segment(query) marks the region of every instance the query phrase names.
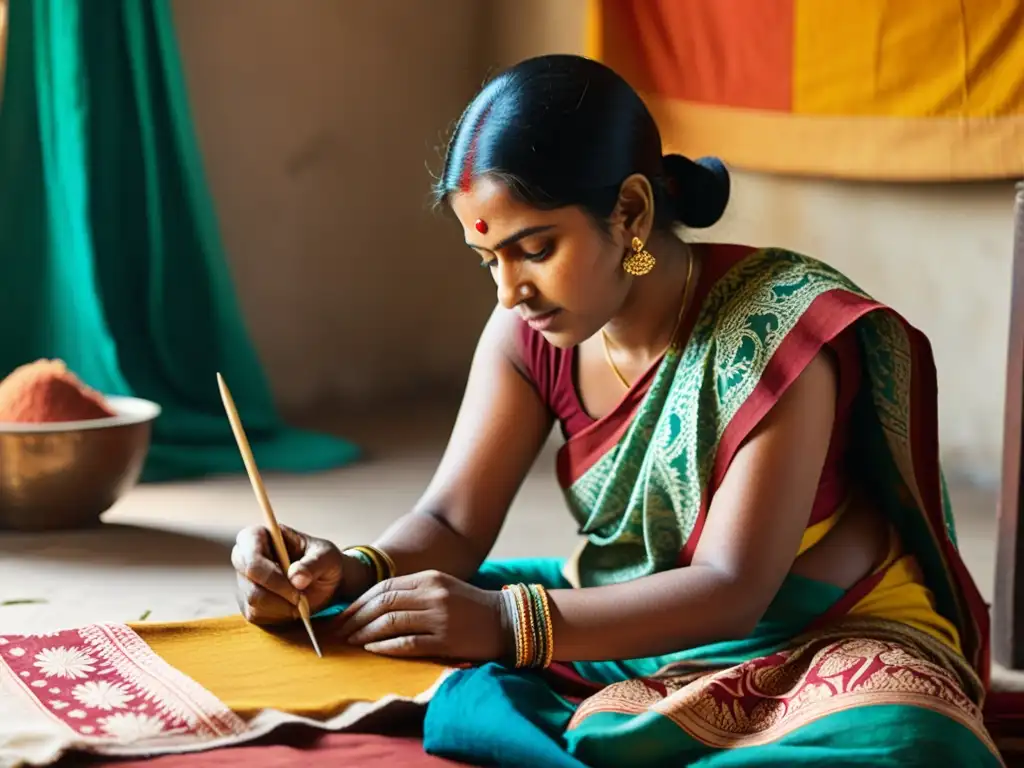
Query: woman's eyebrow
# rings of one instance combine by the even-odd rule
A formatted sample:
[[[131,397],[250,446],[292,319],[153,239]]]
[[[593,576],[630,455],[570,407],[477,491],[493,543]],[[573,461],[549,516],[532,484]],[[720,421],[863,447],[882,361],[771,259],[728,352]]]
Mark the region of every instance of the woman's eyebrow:
[[[500,250],[528,236],[549,230],[553,228],[553,224],[528,227],[518,231],[498,242],[492,249],[466,242],[468,246],[474,249],[492,252]]]

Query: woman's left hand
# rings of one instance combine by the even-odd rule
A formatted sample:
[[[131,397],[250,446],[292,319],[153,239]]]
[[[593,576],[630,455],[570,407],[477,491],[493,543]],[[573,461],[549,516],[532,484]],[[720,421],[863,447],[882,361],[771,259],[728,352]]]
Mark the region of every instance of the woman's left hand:
[[[493,661],[504,657],[511,643],[510,631],[506,629],[500,592],[482,590],[447,574],[434,571],[427,571],[383,581],[368,590],[338,617],[339,634],[351,644],[363,646],[368,651],[387,656],[444,658],[466,661]]]

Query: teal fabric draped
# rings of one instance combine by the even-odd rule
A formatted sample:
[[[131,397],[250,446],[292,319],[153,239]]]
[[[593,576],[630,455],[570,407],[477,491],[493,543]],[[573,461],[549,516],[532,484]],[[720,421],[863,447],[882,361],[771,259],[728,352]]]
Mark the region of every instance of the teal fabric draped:
[[[755,629],[747,637],[698,646],[657,657],[571,663],[572,671],[584,680],[606,687],[625,681],[647,680],[639,688],[668,684],[673,675],[656,672],[676,665],[677,675],[690,681],[731,668],[735,674],[724,679],[719,692],[729,691],[700,716],[712,718],[717,711],[742,720],[759,709],[795,723],[780,732],[761,731],[762,740],[748,738],[755,730],[732,734],[737,740],[729,746],[707,744],[661,710],[638,705],[645,697],[625,692],[604,701],[608,707],[594,711],[578,722],[572,722],[585,694],[578,688],[570,693],[553,678],[534,670],[516,670],[496,661],[455,670],[444,679],[428,703],[423,728],[424,749],[428,753],[470,765],[567,768],[660,768],[664,766],[698,766],[705,768],[792,766],[837,768],[931,766],[1000,766],[994,750],[972,729],[937,706],[933,708],[886,697],[872,687],[866,665],[844,663],[855,656],[834,659],[827,671],[832,685],[854,669],[862,685],[860,706],[844,705],[805,719],[779,707],[799,690],[803,673],[816,675],[813,669],[827,640],[802,651],[791,651],[809,638],[793,641],[816,619],[842,599],[845,590],[790,573]],[[564,561],[544,557],[484,563],[472,583],[494,591],[509,583],[538,583],[555,590],[571,588],[563,575]],[[780,666],[788,652],[805,660],[787,671]],[[744,663],[756,659],[759,673],[742,672]],[[913,677],[912,665],[899,674]],[[691,711],[678,702],[676,712]],[[690,725],[702,718],[680,721]],[[869,667],[876,673],[884,664]],[[929,690],[921,681],[919,691]]]
[[[194,133],[168,0],[125,0],[87,3],[81,0],[11,0],[5,79],[0,112],[0,375],[40,357],[61,358],[89,385],[107,394],[133,395],[153,400],[162,406],[143,480],[170,480],[243,469],[218,393],[215,373],[224,373],[263,471],[310,471],[343,465],[357,458],[359,448],[344,439],[291,429],[282,423],[237,303]]]

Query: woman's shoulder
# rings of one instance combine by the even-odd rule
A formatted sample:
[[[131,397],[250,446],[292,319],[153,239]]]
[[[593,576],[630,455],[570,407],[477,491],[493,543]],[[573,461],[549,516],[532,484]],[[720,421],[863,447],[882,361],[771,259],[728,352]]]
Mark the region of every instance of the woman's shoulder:
[[[708,254],[710,261],[719,263],[727,268],[743,265],[756,266],[771,264],[779,265],[786,264],[797,266],[828,266],[825,262],[810,255],[783,246],[766,244],[753,244],[725,241],[716,241],[696,244]]]
[[[840,270],[823,259],[780,246],[715,242],[703,245],[710,255],[709,263],[715,274],[715,283],[719,295],[733,294],[743,288],[749,289],[753,284],[799,284],[817,287],[823,290],[841,289],[870,298],[853,280]]]

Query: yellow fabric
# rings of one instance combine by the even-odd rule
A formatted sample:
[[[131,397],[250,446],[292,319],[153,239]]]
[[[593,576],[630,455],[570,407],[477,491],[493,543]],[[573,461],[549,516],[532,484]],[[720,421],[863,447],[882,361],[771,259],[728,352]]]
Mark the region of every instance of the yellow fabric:
[[[849,507],[849,499],[836,508],[831,516],[812,525],[807,528],[804,533],[798,550],[797,557],[803,554],[814,546],[819,542],[834,528],[841,518],[844,513]]]
[[[602,0],[589,0],[587,9],[585,39],[585,56],[597,60],[601,59],[603,47],[602,10]]]
[[[812,0],[797,0],[794,5],[793,76],[793,112],[799,114],[944,118],[1000,117],[1024,112],[1024,34],[1020,34],[1024,16],[1018,0],[991,0],[981,3],[965,3],[954,0],[894,4],[891,0],[859,0],[855,3],[825,3]]]
[[[905,553],[898,532],[889,524],[889,549],[884,560],[874,571],[873,575],[884,572],[884,576],[872,591],[859,600],[850,611],[851,615],[868,616],[902,622],[924,632],[962,654],[960,639],[956,627],[936,611],[933,593],[926,586],[923,574],[915,557]],[[831,516],[807,528],[804,533],[798,552],[798,557],[819,543],[836,525],[851,505],[854,497],[850,496],[838,506]]]
[[[313,622],[324,656],[321,660],[316,656],[301,625],[283,632],[270,632],[250,624],[240,616],[176,623],[142,623],[130,625],[158,656],[211,692],[239,716],[247,718],[267,708],[321,720],[331,718],[356,701],[376,701],[390,694],[405,698],[412,698],[430,689],[448,667],[432,662],[385,658],[332,640],[324,622]]]
[[[877,617],[902,622],[926,633],[959,653],[963,653],[958,631],[954,625],[936,611],[933,593],[926,587],[923,574],[915,557],[904,553],[900,539],[894,528],[890,527],[890,549],[886,559],[876,572],[885,571],[885,575],[872,591],[861,599],[850,611],[850,615]]]
[[[990,120],[966,121],[958,118],[832,117],[751,110],[687,102],[656,94],[643,95],[662,132],[664,151],[681,153],[696,157],[716,154],[737,167],[777,173],[821,175],[863,180],[938,181],[1016,176],[1024,174],[1024,116],[1012,115]]]

